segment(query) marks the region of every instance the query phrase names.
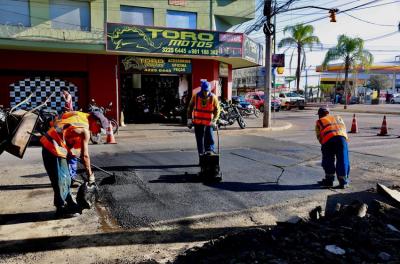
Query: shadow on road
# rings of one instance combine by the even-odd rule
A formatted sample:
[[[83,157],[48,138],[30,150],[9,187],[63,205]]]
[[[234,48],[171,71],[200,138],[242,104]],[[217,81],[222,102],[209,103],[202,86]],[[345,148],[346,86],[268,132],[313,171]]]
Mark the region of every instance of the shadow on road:
[[[22,190],[41,189],[44,188],[50,188],[52,187],[50,183],[46,184],[34,184],[16,185],[4,185],[0,186],[0,191],[5,191]]]
[[[4,225],[17,224],[33,222],[41,222],[51,220],[55,220],[55,211],[48,211],[46,212],[36,212],[24,213],[4,214],[0,214],[0,225]]]
[[[236,192],[245,192],[268,191],[279,191],[302,190],[308,190],[321,189],[321,187],[317,184],[294,185],[281,185],[274,182],[247,183],[243,182],[226,182],[222,182],[208,185],[208,186],[224,190]]]
[[[118,232],[92,234],[88,235],[70,236],[58,236],[16,240],[0,241],[0,254],[40,252],[64,249],[77,249],[93,247],[120,246],[121,245],[140,245],[178,243],[182,243],[204,241],[217,238],[217,237],[230,233],[242,231],[254,226],[238,227],[216,228],[200,228],[192,229],[186,226],[180,226],[179,228],[171,230],[148,230],[126,230]],[[268,226],[256,226],[259,228],[265,228]]]

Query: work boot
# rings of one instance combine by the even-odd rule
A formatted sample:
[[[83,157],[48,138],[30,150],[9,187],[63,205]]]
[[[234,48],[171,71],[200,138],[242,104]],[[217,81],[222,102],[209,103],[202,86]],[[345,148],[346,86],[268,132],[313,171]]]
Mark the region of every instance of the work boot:
[[[333,187],[333,181],[325,179],[322,179],[324,180],[318,181],[318,184],[322,187]]]
[[[59,219],[71,218],[79,216],[81,213],[81,208],[80,210],[79,206],[74,206],[64,205],[66,206],[57,207],[56,212],[56,218]]]

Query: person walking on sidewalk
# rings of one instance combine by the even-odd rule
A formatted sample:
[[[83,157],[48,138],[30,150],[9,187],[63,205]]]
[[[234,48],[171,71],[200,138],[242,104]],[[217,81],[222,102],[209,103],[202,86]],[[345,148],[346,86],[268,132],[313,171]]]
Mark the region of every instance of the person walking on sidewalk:
[[[208,153],[215,153],[215,144],[213,134],[213,130],[216,126],[216,123],[219,117],[220,111],[219,103],[216,95],[211,92],[211,88],[210,83],[206,81],[201,81],[201,89],[198,93],[193,95],[189,103],[187,114],[188,119],[187,122],[188,127],[194,126],[198,152],[199,156]]]
[[[95,132],[101,129],[101,124],[97,118],[93,115],[81,112],[68,112],[63,114],[62,118],[57,120],[44,136],[41,137],[43,163],[47,173],[49,176],[54,193],[54,204],[56,208],[56,216],[59,218],[72,217],[81,212],[81,208],[76,203],[72,197],[71,192],[71,178],[67,158],[80,156],[86,171],[88,184],[95,184],[95,179],[94,174],[91,169],[88,146],[90,135],[90,131]]]
[[[318,111],[319,118],[316,122],[315,130],[317,138],[321,144],[322,158],[322,166],[325,172],[325,178],[317,183],[324,187],[332,187],[335,179],[335,172],[340,185],[337,188],[343,189],[348,187],[349,181],[350,165],[347,140],[348,142],[348,138],[344,122],[340,116],[333,116],[329,114],[329,109],[326,107],[321,107]],[[336,164],[334,163],[336,158]]]
[[[73,111],[73,104],[72,97],[67,87],[62,87],[61,89],[63,100],[64,98],[65,105],[63,109],[64,113],[65,112]]]

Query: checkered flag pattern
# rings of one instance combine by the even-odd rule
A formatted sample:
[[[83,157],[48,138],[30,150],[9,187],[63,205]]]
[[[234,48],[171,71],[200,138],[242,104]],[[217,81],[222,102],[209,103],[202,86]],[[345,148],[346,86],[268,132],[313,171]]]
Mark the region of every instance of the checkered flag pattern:
[[[54,92],[55,92],[53,96],[52,95],[47,103],[47,109],[52,110],[62,111],[65,104],[64,100],[61,94],[61,87],[67,87],[72,97],[74,109],[77,109],[78,95],[78,88],[72,83],[58,79],[54,78],[46,77],[31,77],[17,82],[10,85],[10,106],[13,107],[22,101],[27,97],[33,92],[35,94],[31,97],[29,105],[25,104],[21,105],[20,108],[25,109],[31,109],[41,104]]]

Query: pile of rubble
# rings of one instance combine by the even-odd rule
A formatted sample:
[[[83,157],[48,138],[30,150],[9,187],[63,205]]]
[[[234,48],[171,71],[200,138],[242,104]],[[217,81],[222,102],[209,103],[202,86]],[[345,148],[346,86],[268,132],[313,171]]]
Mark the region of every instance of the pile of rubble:
[[[201,247],[193,248],[188,250],[176,258],[174,262],[178,264],[183,263],[400,263],[400,206],[400,200],[395,199],[400,197],[400,192],[390,190],[384,186],[378,184],[377,192],[387,196],[391,202],[385,199],[373,199],[367,203],[363,201],[355,201],[347,205],[336,204],[335,208],[328,214],[322,215],[322,208],[318,207],[311,211],[307,220],[301,219],[295,221],[278,223],[275,227],[255,228],[222,237],[208,242]]]

